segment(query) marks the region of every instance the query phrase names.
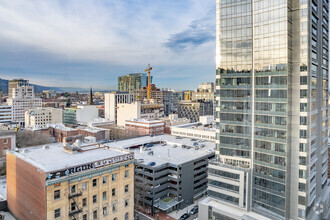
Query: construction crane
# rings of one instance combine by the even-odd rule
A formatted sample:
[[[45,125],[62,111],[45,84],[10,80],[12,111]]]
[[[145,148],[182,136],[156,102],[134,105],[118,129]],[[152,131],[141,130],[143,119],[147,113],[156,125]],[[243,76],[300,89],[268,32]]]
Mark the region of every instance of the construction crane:
[[[144,71],[147,72],[148,72],[148,77],[147,92],[147,99],[150,100],[151,98],[151,81],[150,70],[152,70],[152,66],[151,68],[149,63],[148,66],[148,68]]]

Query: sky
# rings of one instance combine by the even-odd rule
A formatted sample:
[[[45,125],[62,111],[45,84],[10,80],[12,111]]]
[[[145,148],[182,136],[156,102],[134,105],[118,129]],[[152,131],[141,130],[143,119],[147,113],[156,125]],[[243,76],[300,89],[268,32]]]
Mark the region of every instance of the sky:
[[[31,83],[49,86],[90,88],[90,86],[101,89],[117,89],[117,76],[130,73],[143,72],[149,63],[152,67],[153,83],[160,88],[168,88],[182,90],[196,88],[200,82],[215,81],[215,0],[86,0],[0,0],[0,78],[10,79],[19,77],[29,79]]]

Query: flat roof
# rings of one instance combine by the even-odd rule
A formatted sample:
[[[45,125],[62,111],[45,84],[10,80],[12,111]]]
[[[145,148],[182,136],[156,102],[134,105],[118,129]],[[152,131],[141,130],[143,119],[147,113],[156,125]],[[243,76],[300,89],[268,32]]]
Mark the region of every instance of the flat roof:
[[[17,157],[46,172],[56,171],[67,168],[85,164],[110,158],[125,155],[130,153],[129,151],[121,149],[108,149],[103,147],[99,147],[98,144],[82,144],[82,150],[89,150],[87,151],[82,151],[72,154],[65,152],[62,143],[56,143],[52,144],[48,144],[49,148],[44,150],[42,146],[31,147],[19,149],[19,152],[12,150],[10,152]],[[95,147],[91,150],[92,145]]]
[[[129,149],[134,152],[134,156],[136,160],[143,159],[143,162],[138,162],[143,164],[147,164],[150,162],[156,162],[155,166],[162,165],[168,163],[176,165],[183,164],[214,153],[215,143],[202,140],[178,137],[174,136],[164,134],[166,135],[150,136],[146,136],[124,140],[115,142],[107,143],[105,145],[116,148]],[[134,147],[144,145],[155,142],[166,142],[165,147],[161,144],[153,144],[149,151],[145,151],[140,152],[140,148],[131,149]],[[197,151],[193,145],[196,142],[199,146],[204,145],[204,147],[200,147]],[[182,145],[190,146],[190,149],[184,148],[183,149]],[[153,156],[147,153],[153,150]],[[178,147],[174,147],[175,144]]]
[[[178,125],[172,126],[175,128],[181,128],[195,130],[206,131],[210,131],[215,132],[216,130],[215,126],[214,126],[210,124],[204,125],[200,122],[194,122],[196,123],[191,123]]]
[[[251,211],[247,211],[245,210],[232,205],[228,204],[225,203],[210,197],[208,197],[203,200],[199,202],[199,203],[203,205],[210,206],[213,208],[214,208],[219,211],[221,210],[221,214],[234,218],[245,220],[271,220],[271,219]]]

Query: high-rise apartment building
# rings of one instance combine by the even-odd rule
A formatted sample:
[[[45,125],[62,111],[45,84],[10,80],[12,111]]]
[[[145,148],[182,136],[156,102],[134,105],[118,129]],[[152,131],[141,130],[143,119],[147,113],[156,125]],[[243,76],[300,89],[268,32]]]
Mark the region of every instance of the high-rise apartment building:
[[[125,103],[129,104],[133,102],[134,100],[133,94],[131,94],[127,92],[112,92],[110,93],[105,93],[104,96],[104,108],[105,114],[104,112],[105,119],[112,121],[116,124],[117,122],[117,105],[120,104]]]
[[[34,86],[30,86],[27,80],[11,80],[13,81],[9,81],[9,88],[8,93],[10,98],[8,99],[7,100],[7,104],[11,106],[12,106],[12,121],[15,122],[23,124],[25,121],[25,111],[31,109],[37,108],[42,106],[42,102],[41,98],[39,98],[35,97],[34,90]]]
[[[122,76],[118,77],[118,91],[122,92],[126,92],[133,93],[135,90],[140,89],[147,86],[147,75],[144,73],[131,73],[133,74],[129,74]]]
[[[328,0],[254,0],[250,1],[216,0],[216,63],[217,67],[216,82],[217,159],[209,165],[209,195],[219,201],[232,204],[249,213],[257,213],[272,219],[329,219],[329,187],[327,183],[328,135],[327,129],[328,73],[328,16],[329,4]]]

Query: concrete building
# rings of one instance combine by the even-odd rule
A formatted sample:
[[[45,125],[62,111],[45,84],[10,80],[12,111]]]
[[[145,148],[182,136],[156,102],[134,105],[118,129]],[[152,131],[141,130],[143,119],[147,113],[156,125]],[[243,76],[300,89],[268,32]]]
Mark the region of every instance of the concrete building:
[[[164,109],[162,104],[144,103],[138,102],[134,102],[130,104],[118,104],[117,107],[117,125],[120,126],[125,126],[125,121],[129,119],[157,119],[164,116]]]
[[[330,219],[330,189],[327,183],[328,135],[327,103],[328,95],[328,1],[295,1],[291,0],[277,1],[225,1],[217,0],[216,61],[216,112],[217,132],[216,136],[217,156],[209,172],[216,172],[217,178],[208,178],[216,187],[209,187],[208,193],[220,203],[223,211],[232,206],[251,213],[257,213],[272,219]],[[205,202],[201,207],[200,219],[214,219],[215,217],[210,210],[219,210],[217,205]],[[223,181],[228,176],[245,182],[246,193],[242,198],[240,185]],[[236,175],[237,170],[251,175],[246,180]]]
[[[178,116],[181,118],[186,118],[190,119],[191,122],[198,122],[200,116],[211,115],[213,115],[213,102],[208,101],[197,100],[199,101],[183,101],[179,102],[178,107]]]
[[[214,158],[214,143],[193,141],[186,138],[179,138],[169,135],[160,135],[152,137],[147,136],[119,141],[106,144],[106,145],[114,148],[129,149],[133,152],[137,161],[135,165],[135,188],[137,205],[146,206],[152,210],[158,209],[163,212],[170,212],[177,209],[181,209],[192,203],[197,199],[205,195],[207,187],[207,170],[208,160]]]
[[[132,103],[134,99],[134,95],[127,92],[112,92],[110,93],[105,93],[104,96],[104,106],[105,114],[104,116],[106,120],[113,121],[116,125],[117,123],[117,105],[120,104],[128,104]]]
[[[12,114],[13,114],[12,110],[12,106],[8,105],[0,105],[0,123],[8,123],[12,122]]]
[[[82,124],[84,125],[91,121],[92,121],[97,118],[98,118],[98,110],[97,106],[93,105],[78,105],[77,107],[71,108],[67,108],[63,110],[63,123],[65,124],[69,124],[73,125]]]
[[[198,86],[197,92],[213,92],[215,91],[215,87],[214,82],[204,82]]]
[[[189,138],[199,139],[206,140],[211,142],[215,142],[216,133],[215,122],[205,121],[203,124],[203,120],[202,122],[198,122],[192,123],[182,124],[174,126],[171,127],[171,135]],[[201,118],[205,117],[206,116],[201,116]],[[213,116],[211,116],[212,118],[213,120]]]
[[[126,92],[133,93],[135,90],[140,89],[147,86],[147,80],[148,82],[147,75],[144,73],[131,73],[133,74],[129,74],[122,76],[118,77],[118,91],[122,92]]]
[[[130,119],[132,120],[126,120],[125,123],[125,130],[128,132],[136,133],[139,135],[157,135],[164,134],[165,123],[163,121],[157,120],[136,119]]]
[[[128,151],[112,149],[98,144],[81,145],[77,141],[73,145],[52,144],[47,146],[32,147],[15,151],[9,151],[7,154],[7,196],[8,208],[13,215],[19,219],[32,219],[36,220],[53,219],[122,219],[128,220],[133,219],[134,211],[134,155]]]
[[[10,98],[7,99],[7,105],[13,106],[12,107],[12,116],[13,122],[18,122],[16,123],[24,124],[25,120],[25,111],[32,109],[37,108],[42,106],[42,101],[40,98],[36,98],[34,94],[34,87],[29,85],[27,80],[20,80],[16,81],[9,81],[9,89],[8,93]]]
[[[169,114],[168,117],[163,117],[158,119],[165,122],[165,128],[164,133],[169,134],[171,134],[171,127],[174,126],[179,125],[186,124],[190,123],[190,120],[186,118],[180,118],[179,119],[178,114]]]
[[[62,123],[63,120],[62,115],[63,117],[63,111],[62,109],[50,108],[38,108],[34,109],[31,109],[26,111],[25,118],[25,128],[37,129],[38,128],[43,128],[47,127],[48,124],[51,124]]]

